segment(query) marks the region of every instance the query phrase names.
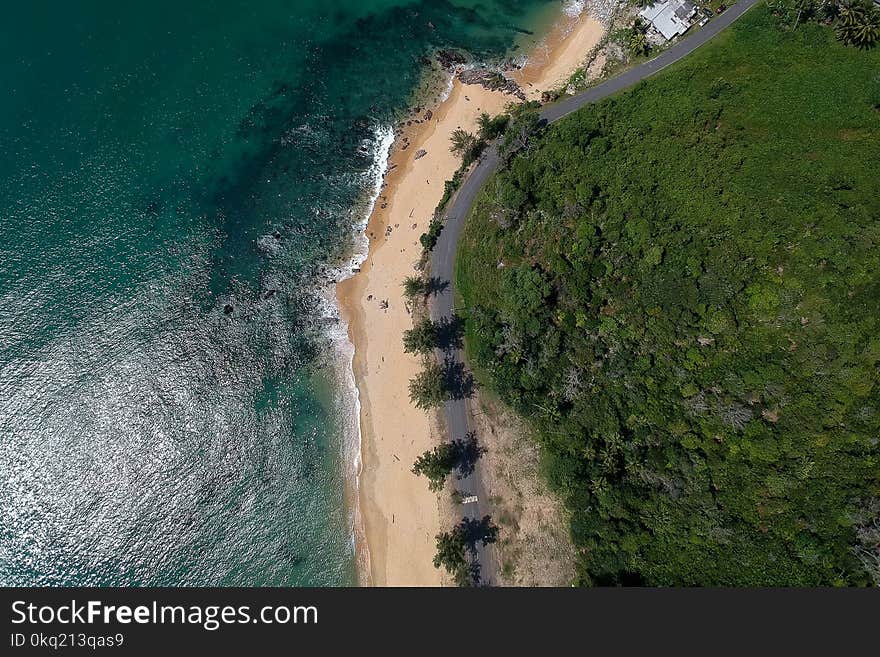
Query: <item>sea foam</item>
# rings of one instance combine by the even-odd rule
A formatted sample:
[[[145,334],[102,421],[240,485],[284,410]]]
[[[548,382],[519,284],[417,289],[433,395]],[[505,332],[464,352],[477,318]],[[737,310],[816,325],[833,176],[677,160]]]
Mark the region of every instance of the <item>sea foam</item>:
[[[366,229],[381,193],[395,136],[393,127],[389,125],[376,125],[372,138],[364,141],[362,148],[371,155],[372,164],[363,174],[364,195],[361,202],[353,206],[351,230],[352,241],[350,254],[341,265],[331,270],[328,284],[319,291],[319,315],[328,327],[327,336],[332,344],[335,386],[339,393],[337,408],[344,440],[343,446],[346,481],[354,483],[347,492],[350,502],[349,519],[352,542],[351,547],[357,558],[358,577],[363,585],[370,571],[370,555],[362,533],[363,529],[359,506],[360,475],[362,466],[361,455],[360,396],[353,370],[354,346],[348,336],[348,324],[342,320],[334,283],[352,277],[369,254],[369,239]],[[361,551],[355,550],[359,542]]]

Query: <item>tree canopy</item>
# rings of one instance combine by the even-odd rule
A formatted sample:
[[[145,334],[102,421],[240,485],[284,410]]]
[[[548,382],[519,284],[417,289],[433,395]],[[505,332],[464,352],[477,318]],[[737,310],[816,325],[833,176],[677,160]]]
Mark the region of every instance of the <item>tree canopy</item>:
[[[813,21],[784,31],[766,6],[759,6],[689,58],[623,94],[584,109],[535,135],[526,130],[506,165],[483,189],[463,233],[456,275],[466,314],[466,348],[478,378],[530,421],[542,448],[545,473],[570,510],[572,538],[580,549],[582,583],[674,585],[766,585],[871,584],[878,575],[877,528],[880,524],[880,89],[880,52],[844,47],[830,27]]]

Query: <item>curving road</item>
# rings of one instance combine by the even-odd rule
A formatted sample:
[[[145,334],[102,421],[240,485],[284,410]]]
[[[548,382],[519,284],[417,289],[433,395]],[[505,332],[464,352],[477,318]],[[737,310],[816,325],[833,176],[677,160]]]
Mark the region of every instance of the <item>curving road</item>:
[[[762,0],[739,0],[736,4],[696,32],[663,52],[659,56],[583,92],[541,109],[541,117],[548,122],[554,122],[590,103],[600,101],[645,79],[683,58],[707,42]],[[501,162],[496,146],[492,145],[463,183],[447,210],[444,228],[432,253],[431,272],[433,276],[450,283],[446,290],[437,296],[432,304],[431,315],[434,321],[451,318],[454,310],[454,265],[457,248],[464,222],[481,187]],[[478,464],[473,474],[459,482],[458,488],[466,494],[478,495],[479,502],[462,506],[464,517],[479,518],[491,514]],[[451,440],[462,438],[469,432],[468,399],[448,401],[444,409]],[[478,559],[482,567],[483,584],[492,585],[499,571],[494,550],[479,548]],[[460,351],[452,356],[459,361],[463,360]]]

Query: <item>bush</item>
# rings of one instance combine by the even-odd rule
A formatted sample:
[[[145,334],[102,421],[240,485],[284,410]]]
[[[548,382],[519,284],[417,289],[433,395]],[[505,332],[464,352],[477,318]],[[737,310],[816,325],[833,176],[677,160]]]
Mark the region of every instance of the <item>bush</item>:
[[[430,221],[428,233],[423,233],[420,237],[420,243],[424,250],[428,252],[432,251],[438,240],[443,227],[442,221],[436,216]]]

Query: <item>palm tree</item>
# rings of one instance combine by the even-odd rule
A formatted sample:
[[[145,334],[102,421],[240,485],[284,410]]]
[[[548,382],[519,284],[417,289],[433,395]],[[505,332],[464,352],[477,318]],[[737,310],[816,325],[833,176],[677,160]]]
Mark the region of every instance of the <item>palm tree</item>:
[[[866,8],[861,0],[843,0],[837,4],[838,19],[841,24],[852,25],[858,22],[860,17],[864,15]]]
[[[629,44],[630,52],[634,55],[639,56],[648,54],[650,50],[650,45],[644,32],[634,32],[631,35]]]
[[[844,44],[854,46],[860,49],[867,49],[875,46],[880,39],[880,11],[868,0],[846,0],[840,3],[838,23],[836,28],[837,36]]]
[[[428,284],[421,276],[407,276],[403,282],[404,296],[411,300],[418,296],[427,294],[428,290]]]
[[[640,18],[636,18],[630,29],[629,48],[631,53],[636,56],[648,55],[650,51],[650,43],[648,42],[647,35],[648,26]]]
[[[466,154],[476,141],[475,136],[462,129],[456,129],[451,136],[451,144],[450,151],[457,155],[462,155]]]

